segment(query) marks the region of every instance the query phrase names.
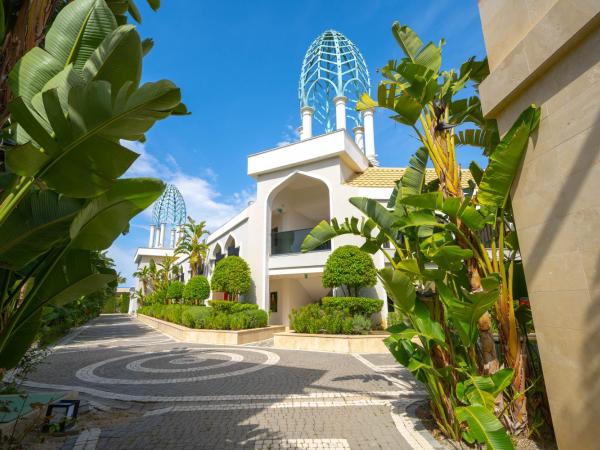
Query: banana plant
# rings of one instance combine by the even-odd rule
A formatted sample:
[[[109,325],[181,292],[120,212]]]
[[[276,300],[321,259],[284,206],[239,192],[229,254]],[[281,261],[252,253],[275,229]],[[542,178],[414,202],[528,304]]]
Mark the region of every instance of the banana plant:
[[[497,129],[482,116],[480,102],[475,98],[455,100],[454,96],[469,82],[478,83],[487,72],[487,64],[470,59],[459,71],[440,72],[442,44],[424,44],[412,30],[394,23],[393,34],[407,57],[398,62],[392,61],[382,71],[385,79],[379,87],[377,103],[364,94],[358,108],[384,107],[392,111],[394,120],[413,128],[423,145],[410,161],[407,171],[394,190],[386,208],[374,200],[356,197],[349,201],[363,214],[363,218],[348,218],[343,221],[321,222],[305,239],[302,250],[312,249],[339,235],[351,233],[365,238],[363,249],[371,252],[382,251],[390,266],[380,272],[380,278],[390,297],[406,319],[406,323],[391,331],[388,347],[397,359],[425,383],[430,394],[433,414],[442,430],[450,436],[492,445],[496,422],[490,401],[482,406],[459,397],[456,388],[464,390],[465,380],[474,377],[494,377],[501,365],[490,366],[483,357],[484,337],[492,342],[493,359],[497,359],[490,330],[482,330],[481,321],[491,309],[499,326],[503,363],[510,370],[509,389],[502,388],[510,402],[505,409],[502,395],[493,391],[503,423],[515,434],[526,428],[525,379],[522,345],[515,319],[511,285],[513,265],[517,250],[514,228],[508,214],[510,189],[528,144],[529,137],[539,124],[539,110],[533,106],[525,110],[502,140],[498,140]],[[491,159],[485,171],[474,164],[470,165],[476,194],[467,196],[462,191],[459,166],[456,161],[456,145],[469,145],[469,138],[483,148]],[[426,300],[414,300],[407,283],[420,288],[432,284],[435,288]],[[425,184],[424,173],[428,160],[432,163],[438,176],[438,183]],[[479,127],[461,136],[454,133],[454,128],[467,122]],[[486,227],[491,228],[493,236],[489,249],[481,239],[479,234]],[[489,412],[478,424],[474,421],[480,406]],[[391,243],[392,252],[383,246],[384,241]],[[421,341],[417,346],[410,340],[416,337]]]
[[[9,76],[9,83],[16,98],[9,106],[12,121],[18,123],[15,139],[19,145],[6,151],[6,164],[12,175],[11,182],[0,196],[0,224],[2,224],[35,182],[40,182],[62,194],[73,197],[88,198],[103,194],[139,155],[119,144],[120,139],[143,140],[145,132],[157,121],[173,114],[186,114],[179,89],[169,81],[164,80],[139,86],[143,53],[141,39],[132,25],[117,26],[115,18],[104,0],[79,0],[71,3],[62,10],[48,32],[44,49],[37,47],[28,52],[17,64]]]
[[[91,252],[105,249],[122,233],[128,230],[129,220],[156,200],[164,189],[164,184],[156,179],[123,179],[116,182],[111,189],[101,196],[84,203],[74,199],[67,199],[52,191],[32,191],[0,229],[0,276],[2,280],[0,335],[0,367],[9,368],[16,364],[35,336],[42,308],[48,304],[61,305],[76,298],[96,291],[115,279],[117,275],[113,270],[98,272],[91,263]],[[31,246],[19,244],[24,241],[45,243]]]
[[[31,344],[39,325],[42,308],[46,305],[61,305],[115,283],[118,275],[112,270],[94,263],[94,255],[110,246],[119,234],[128,232],[130,219],[150,205],[163,191],[164,183],[153,179],[120,179],[138,155],[120,144],[121,140],[143,140],[146,133],[157,121],[176,114],[187,114],[178,88],[167,80],[140,85],[142,60],[149,47],[141,39],[133,26],[124,24],[123,14],[129,12],[137,21],[134,0],[76,0],[65,6],[57,16],[48,31],[43,47],[36,47],[24,55],[10,73],[9,82],[14,99],[9,106],[12,137],[3,148],[5,165],[0,176],[0,368],[8,369],[16,364]],[[159,0],[151,0],[151,6],[156,10]]]

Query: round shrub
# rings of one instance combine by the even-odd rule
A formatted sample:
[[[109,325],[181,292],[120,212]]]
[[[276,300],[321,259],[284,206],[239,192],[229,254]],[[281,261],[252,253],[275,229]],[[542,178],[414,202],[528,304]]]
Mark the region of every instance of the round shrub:
[[[169,285],[167,289],[167,297],[168,299],[177,301],[181,300],[182,296],[183,296],[184,284],[180,281],[172,281]]]
[[[347,245],[337,248],[328,258],[323,273],[322,283],[324,287],[334,288],[338,287],[346,291],[349,296],[357,296],[361,287],[373,287],[377,280],[377,273],[370,255],[357,247],[352,245]]]
[[[324,307],[326,308],[338,310],[346,310],[352,315],[360,315],[369,316],[380,311],[383,305],[383,300],[361,297],[324,297],[321,301]]]
[[[216,266],[211,281],[212,288],[216,291],[226,292],[230,296],[232,300],[237,301],[240,295],[248,291],[251,286],[251,282],[250,269],[246,261],[242,258],[238,256],[229,256],[220,260]]]
[[[194,304],[198,305],[203,304],[204,300],[210,296],[210,285],[208,280],[205,276],[201,275],[196,275],[189,280],[186,284],[183,291],[183,298],[186,304]]]

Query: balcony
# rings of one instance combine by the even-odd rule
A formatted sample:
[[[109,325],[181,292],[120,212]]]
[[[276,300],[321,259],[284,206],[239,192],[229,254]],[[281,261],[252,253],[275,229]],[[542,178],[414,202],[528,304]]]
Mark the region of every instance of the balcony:
[[[305,228],[307,229],[302,229],[278,232],[271,232],[271,256],[288,254],[300,253],[302,243],[313,228]],[[331,242],[326,242],[314,250],[331,250]]]

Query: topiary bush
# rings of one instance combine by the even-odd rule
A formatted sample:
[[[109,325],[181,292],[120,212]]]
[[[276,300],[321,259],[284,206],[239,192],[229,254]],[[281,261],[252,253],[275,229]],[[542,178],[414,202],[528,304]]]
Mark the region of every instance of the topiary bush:
[[[352,245],[346,245],[338,248],[328,257],[323,273],[322,283],[324,287],[333,288],[340,288],[347,293],[348,296],[358,296],[360,288],[374,286],[377,281],[377,272],[370,255],[357,247]]]
[[[180,281],[176,280],[171,282],[168,287],[166,295],[169,300],[176,302],[180,302],[183,296],[184,284]]]
[[[201,275],[196,275],[189,280],[186,284],[183,291],[183,297],[184,303],[189,304],[201,305],[210,295],[211,290],[209,281],[205,276]]]
[[[383,304],[383,300],[363,297],[324,297],[321,301],[324,307],[326,308],[344,311],[348,311],[350,315],[361,315],[369,317],[373,314],[381,311]]]
[[[227,256],[219,261],[216,266],[211,281],[212,290],[225,292],[235,301],[239,300],[239,295],[247,292],[251,286],[251,280],[250,267],[244,259],[238,256]]]

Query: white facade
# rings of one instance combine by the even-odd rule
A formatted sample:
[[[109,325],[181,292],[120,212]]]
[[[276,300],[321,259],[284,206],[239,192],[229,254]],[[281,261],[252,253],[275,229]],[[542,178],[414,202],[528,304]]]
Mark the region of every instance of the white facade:
[[[301,253],[299,247],[307,233],[320,221],[361,215],[349,202],[349,198],[356,196],[367,196],[387,203],[393,187],[367,187],[355,186],[347,183],[370,168],[370,163],[363,151],[344,128],[323,135],[304,139],[295,143],[248,156],[248,174],[256,180],[256,200],[243,211],[213,232],[207,239],[210,249],[207,259],[205,272],[210,278],[216,261],[221,257],[236,252],[250,264],[253,282],[251,291],[243,297],[243,301],[257,303],[261,308],[269,312],[271,296],[277,295],[277,311],[271,311],[270,320],[272,324],[288,324],[291,310],[316,301],[329,294],[330,290],[322,287],[321,280],[324,265],[332,250],[339,246],[349,244],[362,245],[360,237],[346,236],[336,238],[327,249]],[[364,295],[385,300],[381,317],[387,317],[386,290],[379,284]],[[384,267],[384,256],[378,253],[372,257],[377,268]]]

